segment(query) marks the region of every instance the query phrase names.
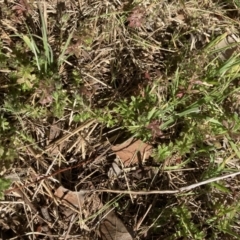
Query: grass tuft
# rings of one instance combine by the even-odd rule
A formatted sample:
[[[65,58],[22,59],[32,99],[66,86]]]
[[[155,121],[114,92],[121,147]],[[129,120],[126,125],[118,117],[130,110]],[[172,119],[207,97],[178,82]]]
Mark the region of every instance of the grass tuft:
[[[127,236],[133,235],[137,239],[239,239],[239,177],[217,178],[239,171],[240,125],[239,115],[240,97],[239,8],[239,1],[159,1],[155,0],[115,1],[39,1],[15,1],[1,2],[0,19],[1,24],[0,35],[0,135],[0,207],[2,214],[0,218],[0,231],[6,239],[30,236],[38,238],[36,232],[40,233],[39,226],[49,225],[49,229],[41,227],[42,234],[66,238],[84,236],[88,239],[98,239],[107,213],[113,210],[126,231]],[[151,149],[151,156],[145,160],[147,153],[143,154],[130,143],[126,146],[127,139],[143,142]],[[56,191],[60,187],[68,192],[61,198],[57,198]],[[186,187],[212,179],[216,180],[190,189]],[[170,192],[166,194],[146,194],[153,190]],[[129,167],[124,162],[131,153],[138,156],[128,160]],[[124,235],[112,235],[112,239],[118,238],[122,239]],[[63,197],[70,195],[71,203]],[[78,204],[72,200],[78,195]],[[31,215],[26,205],[32,210]]]

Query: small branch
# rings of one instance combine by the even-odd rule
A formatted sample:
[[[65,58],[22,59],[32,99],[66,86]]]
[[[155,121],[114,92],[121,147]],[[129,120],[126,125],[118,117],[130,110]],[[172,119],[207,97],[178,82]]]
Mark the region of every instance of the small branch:
[[[211,178],[207,180],[197,183],[184,187],[181,188],[177,190],[161,190],[143,191],[132,191],[118,190],[104,189],[100,189],[94,190],[92,191],[99,192],[106,192],[124,194],[130,194],[141,195],[160,194],[174,194],[189,191],[203,185],[225,179],[230,177],[234,177],[240,174],[240,171],[235,173],[227,174],[222,176]],[[90,189],[89,192],[91,191]],[[86,191],[88,191],[87,189]]]

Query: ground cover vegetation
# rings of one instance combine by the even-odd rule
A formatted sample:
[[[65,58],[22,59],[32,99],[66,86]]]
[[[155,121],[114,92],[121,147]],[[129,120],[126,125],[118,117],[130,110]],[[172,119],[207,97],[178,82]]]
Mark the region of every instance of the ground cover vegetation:
[[[66,1],[54,0],[39,1],[29,0],[2,0],[0,4],[0,137],[0,239],[202,239],[240,239],[240,203],[239,180],[240,152],[239,87],[240,69],[239,32],[240,22],[239,1],[197,0],[182,1],[166,0],[105,0],[101,1],[91,0]]]

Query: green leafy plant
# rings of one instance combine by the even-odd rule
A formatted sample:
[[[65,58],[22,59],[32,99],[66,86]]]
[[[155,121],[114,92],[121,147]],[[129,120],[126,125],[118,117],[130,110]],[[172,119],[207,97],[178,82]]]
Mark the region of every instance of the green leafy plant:
[[[195,239],[203,239],[206,237],[206,233],[199,228],[192,220],[191,211],[188,210],[186,206],[182,206],[180,207],[176,207],[172,209],[174,216],[177,220],[178,222],[176,226],[176,232],[177,233],[173,234],[172,239],[175,238],[185,237]]]
[[[3,193],[8,187],[9,189],[10,184],[11,186],[11,181],[7,179],[1,178],[0,179],[0,199],[3,199]]]

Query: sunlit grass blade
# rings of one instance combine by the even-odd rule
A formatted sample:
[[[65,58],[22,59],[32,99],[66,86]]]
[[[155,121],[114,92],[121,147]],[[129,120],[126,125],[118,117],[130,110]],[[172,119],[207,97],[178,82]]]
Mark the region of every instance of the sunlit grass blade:
[[[227,32],[223,34],[218,37],[210,42],[205,49],[206,52],[211,51],[213,53],[219,52],[224,49],[216,49],[217,44],[227,37],[228,33]]]
[[[235,143],[231,140],[229,142],[232,148],[238,157],[240,158],[240,152],[238,148]]]
[[[32,36],[30,34],[30,38],[26,35],[19,35],[19,38],[20,36],[31,51],[32,51],[35,57],[36,62],[38,69],[39,70],[40,70],[39,57],[38,58],[39,50],[40,49],[38,49],[36,44]]]
[[[41,7],[39,7],[39,9],[41,21],[42,40],[44,49],[44,55],[46,59],[44,61],[45,69],[45,73],[47,70],[49,64],[53,63],[53,54],[51,46],[49,45],[47,32],[47,28],[46,23],[44,19],[43,13],[41,9]]]
[[[220,76],[226,76],[226,75],[232,78],[235,78],[239,76],[240,68],[240,54],[236,55],[227,60],[219,69],[218,72]]]
[[[62,64],[68,57],[64,57],[64,56],[69,45],[73,35],[73,33],[72,31],[69,35],[67,40],[58,59],[58,65],[61,66]]]

